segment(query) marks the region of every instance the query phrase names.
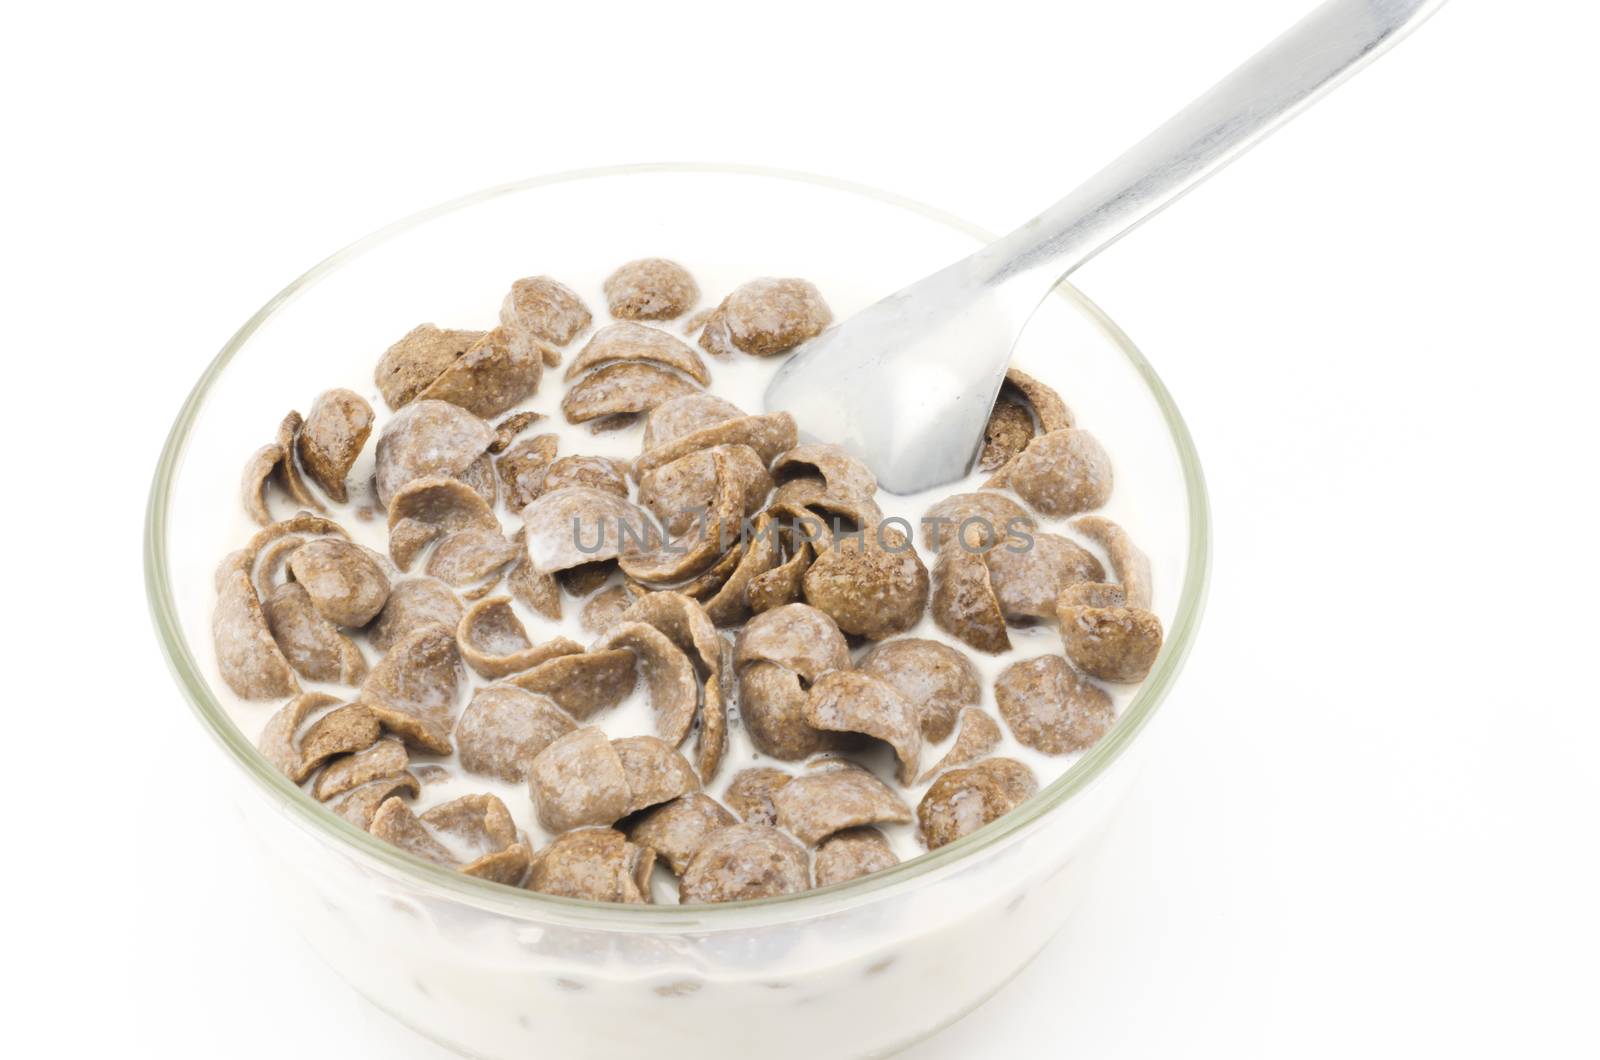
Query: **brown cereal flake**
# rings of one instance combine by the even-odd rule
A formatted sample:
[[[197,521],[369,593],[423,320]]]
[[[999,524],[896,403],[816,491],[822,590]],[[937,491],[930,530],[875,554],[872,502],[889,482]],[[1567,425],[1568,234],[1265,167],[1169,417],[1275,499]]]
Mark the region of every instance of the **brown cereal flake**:
[[[1002,392],[1020,396],[1037,421],[1040,433],[1048,433],[1074,427],[1075,421],[1070,411],[1055,390],[1019,369],[1011,368],[1006,374]]]
[[[704,685],[699,729],[695,749],[695,766],[704,784],[708,783],[715,777],[727,749],[729,723],[728,715],[735,698],[735,682],[732,643],[719,636],[719,661],[717,669],[708,677]]]
[[[965,708],[974,706],[981,700],[981,689],[976,668],[963,653],[938,641],[919,638],[901,638],[876,644],[860,661],[858,669],[886,682],[917,706],[921,730],[926,741],[937,743],[943,741],[952,731],[959,713]]]
[[[1159,654],[1163,641],[1161,619],[1152,612],[1141,608],[1118,606],[1098,606],[1099,599],[1087,604],[1075,602],[1084,594],[1070,591],[1064,593],[1056,612],[1066,655],[1077,669],[1090,676],[1117,683],[1137,683],[1146,677]],[[1126,593],[1118,587],[1118,596]]]
[[[684,904],[716,903],[778,896],[803,892],[811,887],[807,851],[792,839],[768,825],[747,823],[728,826],[708,836],[694,855],[681,877],[680,902]]]
[[[546,474],[556,458],[558,447],[558,436],[554,434],[543,434],[519,442],[504,452],[494,464],[505,490],[507,509],[514,513],[520,512],[543,492]]]
[[[711,393],[697,392],[672,399],[651,410],[646,419],[642,444],[643,452],[671,443],[692,433],[729,421],[747,418],[747,414],[726,400]]]
[[[719,473],[736,478],[742,500],[741,515],[751,515],[759,511],[773,487],[773,480],[759,454],[745,445],[726,445],[696,451],[644,474],[639,481],[639,503],[657,517],[670,535],[683,535],[708,516],[716,504],[720,493]]]
[[[954,769],[944,773],[929,787],[917,809],[919,832],[928,850],[934,850],[976,831],[1008,813],[1023,801],[1015,784],[1015,776],[994,768],[983,768],[990,762],[1000,762],[1002,759],[989,759],[975,767]],[[1026,768],[1015,762],[1011,763],[1026,772]]]
[[[1054,616],[1057,598],[1065,587],[1080,582],[1100,582],[1104,577],[1104,569],[1093,555],[1065,537],[1049,533],[1033,533],[1031,547],[1014,547],[1010,544],[991,550],[984,555],[995,596],[1005,620],[1013,623]]]
[[[334,501],[344,504],[348,499],[347,475],[358,458],[372,430],[374,415],[371,406],[359,395],[347,389],[334,389],[323,393],[316,399],[296,438],[296,452],[308,476]]]
[[[893,852],[887,839],[879,830],[869,827],[843,830],[825,839],[816,849],[813,866],[817,888],[850,881],[897,865],[900,861]]]
[[[632,842],[654,851],[665,860],[673,873],[680,876],[685,872],[694,854],[713,832],[737,823],[736,817],[708,795],[695,791],[656,807],[641,815],[628,826],[627,835]]]
[[[725,299],[708,322],[700,343],[707,351],[716,352],[722,337],[743,352],[760,356],[770,356],[785,352],[822,332],[832,321],[832,313],[815,285],[802,279],[763,277],[744,283]]]
[[[576,723],[547,696],[531,693],[513,685],[497,684],[477,690],[457,721],[454,733],[459,759],[463,768],[470,772],[494,776],[512,783],[525,781],[533,758],[552,742],[577,728]]]
[[[1086,430],[1069,428],[1037,436],[1021,454],[1004,466],[985,485],[986,489],[1008,487],[1035,509],[1048,516],[1061,518],[1103,506],[1111,496],[1114,475],[1109,458],[1096,439]]]
[[[281,422],[275,440],[284,457],[276,470],[279,482],[292,499],[301,506],[320,512],[326,509],[305,484],[300,474],[295,456],[297,441],[303,422],[302,418],[297,411],[290,411]]]
[[[699,289],[692,276],[682,265],[664,258],[645,258],[628,262],[618,268],[604,281],[603,289],[611,316],[625,320],[662,320],[677,317],[693,305],[700,297]]]
[[[687,533],[669,539],[663,538],[657,547],[621,556],[619,564],[627,577],[643,583],[657,585],[678,583],[712,567],[738,543],[744,510],[744,484],[731,468],[733,459],[728,448],[720,447],[710,451],[716,483],[716,495],[703,519],[697,520]]]
[[[935,566],[931,611],[939,627],[975,649],[993,654],[1005,652],[1011,647],[1004,616],[989,576],[989,570],[982,555],[969,552],[959,546],[940,551]]]
[[[249,700],[273,699],[293,694],[300,689],[294,670],[274,639],[251,579],[245,571],[234,569],[221,578],[218,598],[212,621],[213,640],[219,672],[230,689],[242,698]]]
[[[321,717],[308,728],[300,740],[301,766],[301,779],[305,778],[318,767],[331,758],[364,750],[374,744],[382,733],[378,719],[370,709],[357,702],[336,708]]]
[[[497,416],[537,393],[543,370],[542,344],[526,335],[512,332],[502,326],[489,331],[471,345],[418,395],[418,400],[442,400],[461,407],[479,417]]]
[[[820,478],[826,496],[862,500],[872,500],[878,488],[877,480],[867,466],[839,446],[825,443],[805,443],[791,449],[777,457],[772,466],[772,474],[779,484],[807,476]]]
[[[287,566],[296,583],[302,585],[319,614],[335,625],[359,628],[372,621],[384,607],[390,592],[389,578],[381,565],[362,547],[343,540],[325,538],[309,542],[289,555]]]
[[[310,715],[314,712],[331,707],[338,703],[337,698],[321,693],[300,693],[281,707],[268,719],[257,739],[257,748],[271,764],[296,784],[301,783],[309,774],[301,748],[301,731]]]
[[[930,507],[922,518],[924,541],[927,547],[941,554],[949,549],[959,532],[959,546],[966,551],[981,552],[1020,539],[1020,535],[1036,530],[1036,521],[1028,511],[1014,500],[1001,494],[987,490],[949,496]]]
[[[499,528],[499,522],[483,498],[468,485],[455,478],[427,477],[410,482],[396,494],[389,507],[388,523],[390,556],[401,570],[407,570],[424,548],[436,540],[456,531],[474,527],[492,530]]]
[[[532,860],[532,853],[526,845],[518,843],[499,851],[483,855],[460,868],[462,874],[509,886],[520,886],[528,871]]]
[[[422,399],[405,406],[384,425],[375,448],[375,475],[377,495],[381,504],[389,508],[399,491],[410,482],[427,477],[455,477],[466,471],[485,452],[495,437],[493,429],[484,421],[461,407],[444,401]]]
[[[597,330],[564,373],[564,379],[570,382],[589,370],[605,364],[622,362],[647,363],[677,370],[703,386],[711,383],[710,375],[703,360],[693,349],[674,336],[662,330],[623,320]]]
[[[1099,740],[1116,720],[1112,697],[1081,674],[1074,672],[1062,656],[1048,655],[1017,662],[1000,673],[995,684],[996,701],[1001,716],[1019,743],[1046,754],[1059,755],[1085,750]]]
[[[403,796],[415,798],[420,792],[421,786],[416,776],[409,772],[403,772],[382,777],[360,784],[339,798],[330,808],[333,813],[363,830],[368,830],[380,805],[392,798]]]
[[[610,825],[627,814],[631,795],[621,757],[601,729],[582,726],[550,743],[531,760],[529,771],[530,792],[541,824],[551,832],[562,832],[589,825]]]
[[[644,622],[628,621],[615,626],[591,647],[592,652],[624,649],[635,654],[648,689],[658,735],[672,747],[679,745],[687,735],[696,715],[699,697],[696,672],[686,653],[657,628]]]
[[[486,333],[480,331],[440,329],[429,322],[414,328],[388,349],[379,360],[374,373],[374,380],[390,409],[397,410],[411,402]]]
[[[773,795],[778,824],[808,845],[813,845],[830,835],[848,828],[885,823],[909,823],[912,819],[911,809],[886,785],[869,771],[855,766],[844,766],[809,773],[796,777]]]
[[[804,575],[809,568],[813,554],[810,545],[801,542],[788,558],[776,567],[752,577],[744,593],[745,602],[751,612],[761,614],[797,601],[801,595]]]
[[[529,691],[549,696],[567,713],[580,721],[620,703],[633,689],[637,681],[636,657],[632,651],[624,649],[606,650],[591,649],[582,653],[563,655],[548,660],[507,679],[509,683]]]
[[[564,346],[590,325],[592,316],[575,291],[547,276],[521,278],[514,282],[501,307],[500,320],[503,326],[515,332],[521,332],[557,346]]]
[[[447,868],[458,868],[459,864],[450,849],[441,843],[400,798],[391,797],[379,806],[368,828],[370,833],[409,854]]]
[[[276,444],[268,444],[257,450],[247,461],[241,476],[241,498],[245,511],[254,521],[263,526],[270,525],[273,521],[267,498],[267,490],[275,470],[284,458],[284,451]]]
[[[453,587],[473,587],[487,589],[497,582],[503,569],[522,554],[520,543],[507,539],[500,530],[481,527],[470,527],[453,533],[441,539],[430,556],[425,568],[427,574]]]
[[[807,721],[805,713],[807,694],[797,673],[775,662],[758,661],[742,667],[739,682],[739,707],[742,723],[754,746],[763,753],[782,760],[800,760],[829,746],[829,737]]]
[[[1147,610],[1151,606],[1153,590],[1151,566],[1148,556],[1137,547],[1124,529],[1110,520],[1097,516],[1083,516],[1073,521],[1072,526],[1107,550],[1117,581],[1123,586],[1128,606]]]
[[[480,600],[466,610],[456,629],[457,644],[463,659],[474,671],[487,678],[494,679],[525,671],[557,657],[582,653],[582,646],[562,636],[536,646],[530,640],[523,625],[511,606],[510,599],[502,596]]]
[[[509,416],[493,426],[495,438],[488,448],[489,453],[497,455],[506,451],[520,433],[544,417],[541,413],[530,411],[520,411]]]
[[[996,400],[985,429],[984,439],[977,467],[983,471],[995,471],[1022,452],[1034,436],[1034,422],[1027,409],[1002,395]]]
[[[755,450],[763,461],[771,461],[779,454],[796,446],[797,428],[791,413],[781,412],[726,420],[693,430],[655,446],[646,446],[641,456],[635,461],[633,470],[636,478],[694,451],[720,445],[745,445]]]
[[[515,599],[536,613],[553,621],[559,621],[562,616],[562,606],[560,586],[553,574],[538,571],[525,553],[518,561],[507,578],[507,587]]]
[[[654,736],[640,735],[613,740],[612,744],[621,761],[630,793],[627,813],[631,814],[672,800],[700,789],[700,781],[689,763],[673,746]]]
[[[944,757],[919,779],[919,783],[926,782],[944,771],[978,760],[989,754],[999,745],[1002,735],[999,725],[986,713],[976,706],[970,706],[961,711],[959,729],[954,743]]]
[[[971,768],[975,771],[988,776],[997,781],[1014,807],[1020,805],[1034,795],[1038,789],[1037,779],[1029,767],[1012,758],[999,756],[984,759]]]
[[[802,587],[806,602],[830,615],[843,632],[876,640],[903,633],[915,626],[928,606],[930,590],[929,572],[907,538],[898,530],[879,526],[876,531],[866,530],[864,538],[840,538],[833,546],[822,550],[803,576]]]
[[[716,626],[734,626],[744,621],[752,611],[749,599],[750,587],[754,581],[773,570],[782,559],[779,529],[771,515],[762,512],[753,525],[738,562],[726,580],[707,601],[705,607],[707,613]]]
[[[597,593],[586,601],[580,612],[579,624],[585,631],[595,634],[602,633],[617,623],[635,600],[633,592],[625,585],[614,585]]]
[[[359,683],[367,669],[366,660],[357,644],[318,612],[304,586],[297,582],[286,582],[276,587],[261,605],[269,630],[284,656],[301,676],[313,681],[353,685]]]
[[[792,775],[776,768],[766,767],[753,767],[742,770],[733,777],[724,793],[724,803],[746,823],[775,824],[777,812],[774,800],[777,792],[793,779]]]
[[[440,623],[452,629],[458,626],[464,613],[461,603],[450,588],[432,578],[414,578],[394,583],[382,609],[367,630],[368,640],[381,651],[387,651],[406,636],[422,626],[433,623]]]
[[[276,587],[284,583],[287,557],[306,542],[306,538],[299,535],[289,535],[270,542],[262,548],[256,560],[253,580],[259,596],[264,602]]]
[[[409,745],[435,754],[451,754],[449,734],[463,672],[453,630],[439,623],[422,626],[403,638],[374,666],[362,684],[358,701],[370,708],[385,728],[397,734]]]
[[[614,362],[594,370],[568,389],[559,406],[569,423],[581,423],[607,416],[646,412],[671,399],[695,391],[696,384],[674,371],[645,362]]]
[[[627,465],[606,457],[583,455],[571,455],[554,460],[547,469],[540,492],[544,493],[570,486],[583,487],[609,493],[625,500],[629,495]]]
[[[491,794],[468,794],[435,806],[420,815],[421,822],[434,833],[448,838],[456,849],[468,855],[467,861],[505,850],[519,842],[518,829],[509,811],[499,798]]]
[[[455,477],[472,488],[484,501],[487,506],[492,509],[498,501],[498,484],[493,459],[486,451],[476,459],[463,471]]]
[[[528,551],[536,570],[548,573],[637,553],[644,547],[641,543],[657,541],[662,537],[645,512],[626,500],[611,493],[582,486],[569,486],[542,494],[523,510]]]
[[[557,575],[557,579],[562,589],[569,594],[581,598],[586,597],[606,584],[617,569],[616,561],[602,561],[602,562],[583,564],[560,571]]]
[[[640,885],[648,880],[640,870],[644,861],[643,849],[629,842],[621,832],[606,827],[580,829],[560,836],[536,854],[525,887],[530,890],[553,896],[607,902],[637,904],[649,902],[648,891]]]
[[[828,732],[861,734],[890,744],[898,761],[898,777],[901,784],[910,785],[917,775],[922,743],[921,729],[916,706],[889,684],[867,673],[845,670],[834,670],[819,677],[809,690],[804,711],[805,720],[814,728]]]
[[[326,802],[370,782],[404,773],[409,765],[409,756],[403,742],[388,737],[377,740],[366,748],[328,762],[317,775],[312,788],[312,796],[320,802]]]
[[[809,685],[826,672],[851,666],[848,646],[838,626],[828,614],[806,604],[792,604],[765,612],[751,619],[740,631],[735,642],[735,664],[741,671],[749,664],[759,661],[776,663],[796,673]]]

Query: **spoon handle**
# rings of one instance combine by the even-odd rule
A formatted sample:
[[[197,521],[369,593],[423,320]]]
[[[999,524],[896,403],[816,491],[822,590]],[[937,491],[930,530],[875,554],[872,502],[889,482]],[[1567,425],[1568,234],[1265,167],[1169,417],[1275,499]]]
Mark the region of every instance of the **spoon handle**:
[[[1393,45],[1435,11],[1444,0],[1327,0],[1228,76],[1046,211],[972,257],[978,282],[994,287],[1027,274],[1038,274],[1040,297],[1064,276],[1217,171]]]

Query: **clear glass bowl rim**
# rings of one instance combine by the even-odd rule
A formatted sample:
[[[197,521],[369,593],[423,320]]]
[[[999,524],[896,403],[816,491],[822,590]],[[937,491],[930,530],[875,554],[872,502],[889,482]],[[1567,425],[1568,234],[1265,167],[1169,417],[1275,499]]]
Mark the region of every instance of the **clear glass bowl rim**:
[[[770,926],[832,914],[879,900],[949,872],[1062,805],[1088,787],[1128,750],[1170,691],[1190,651],[1203,612],[1210,571],[1209,503],[1199,459],[1185,422],[1157,373],[1121,329],[1077,289],[1064,281],[1055,290],[1092,317],[1119,346],[1147,386],[1167,426],[1182,469],[1190,527],[1185,576],[1175,617],[1156,665],[1113,729],[1063,774],[1017,811],[944,847],[865,878],[788,896],[708,906],[627,906],[542,895],[473,878],[414,857],[325,811],[267,761],[233,724],[189,648],[179,621],[168,569],[166,528],[172,488],[194,423],[213,384],[260,326],[307,288],[370,249],[441,216],[492,199],[566,182],[655,173],[716,174],[813,184],[858,195],[918,214],[987,243],[997,237],[979,226],[925,204],[868,185],[781,168],[693,162],[661,162],[569,170],[491,187],[448,201],[396,221],[338,250],[283,288],[242,325],[209,364],[185,400],[164,444],[149,492],[143,549],[148,602],[159,642],[180,689],[209,733],[267,796],[303,825],[422,891],[512,918],[609,931],[652,933],[706,932]]]

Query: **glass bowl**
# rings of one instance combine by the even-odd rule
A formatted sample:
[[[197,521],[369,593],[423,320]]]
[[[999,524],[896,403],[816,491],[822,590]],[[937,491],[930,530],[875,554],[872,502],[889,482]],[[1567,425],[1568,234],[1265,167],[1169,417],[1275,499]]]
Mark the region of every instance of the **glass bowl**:
[[[733,166],[643,165],[558,174],[487,190],[404,219],[334,254],[284,289],[241,327],[200,377],[174,424],[154,476],[146,524],[146,579],[155,626],[181,691],[237,770],[236,797],[291,920],[325,961],[369,1000],[424,1035],[467,1056],[750,1057],[878,1056],[904,1047],[969,1012],[1018,972],[1062,926],[1087,875],[1093,849],[1134,769],[1141,732],[1171,691],[1197,630],[1208,576],[1208,511],[1201,470],[1186,427],[1156,373],[1120,331],[1073,287],[1063,284],[1032,319],[1017,350],[1023,368],[1039,363],[1119,465],[1115,512],[1151,556],[1167,645],[1110,733],[1028,803],[999,821],[927,855],[863,879],[794,896],[719,906],[619,906],[548,897],[463,876],[409,856],[325,811],[268,764],[230,719],[215,685],[211,643],[212,569],[229,544],[240,464],[280,413],[329,385],[328,366],[363,350],[366,364],[421,319],[449,326],[487,326],[510,279],[542,271],[602,276],[620,260],[655,254],[690,263],[710,298],[752,274],[801,275],[818,281],[841,317],[992,239],[976,226],[879,190],[807,175]]]

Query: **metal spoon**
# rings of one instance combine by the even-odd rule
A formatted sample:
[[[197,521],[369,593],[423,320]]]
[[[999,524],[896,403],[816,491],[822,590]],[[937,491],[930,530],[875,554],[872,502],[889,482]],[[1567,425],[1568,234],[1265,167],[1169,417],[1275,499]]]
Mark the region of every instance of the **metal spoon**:
[[[1048,210],[990,246],[890,296],[799,347],[770,383],[765,399],[768,411],[790,410],[807,436],[840,444],[867,463],[886,490],[909,494],[963,478],[974,461],[1015,340],[1035,309],[1063,277],[1228,163],[1392,45],[1440,6],[1444,0],[1328,0],[1175,116]]]

